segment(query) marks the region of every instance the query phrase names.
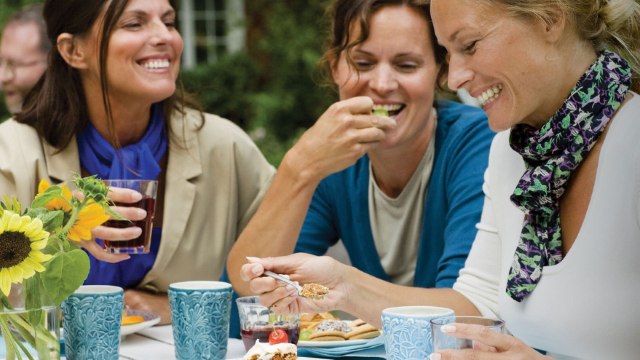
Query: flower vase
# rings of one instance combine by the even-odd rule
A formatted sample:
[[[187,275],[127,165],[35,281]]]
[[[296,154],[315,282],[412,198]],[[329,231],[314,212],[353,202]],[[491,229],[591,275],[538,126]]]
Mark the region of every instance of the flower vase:
[[[50,305],[34,305],[29,299],[37,298],[37,304],[50,304],[49,300],[44,300],[42,296],[36,296],[26,297],[29,287],[22,284],[13,284],[10,297],[0,297],[0,359],[12,360],[23,359],[36,359],[43,360],[60,359],[60,311],[58,306]],[[30,295],[38,295],[33,293]]]
[[[36,309],[24,310],[8,310],[0,311],[0,359],[12,360],[17,359],[39,359],[41,360],[60,359],[60,343],[59,308],[54,306],[48,306]]]

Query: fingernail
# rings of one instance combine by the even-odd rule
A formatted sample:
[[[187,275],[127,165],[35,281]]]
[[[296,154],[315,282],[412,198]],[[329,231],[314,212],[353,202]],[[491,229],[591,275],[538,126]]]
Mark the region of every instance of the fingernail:
[[[248,263],[252,263],[259,262],[260,259],[256,257],[247,256],[246,259],[250,262]]]
[[[438,353],[432,353],[429,357],[430,360],[441,360],[441,355]]]
[[[259,269],[261,268],[253,267],[255,268],[251,269],[251,273],[254,275],[258,275],[262,274],[262,270]]]
[[[443,325],[441,328],[441,332],[446,333],[452,333],[456,331],[456,326],[452,325]]]
[[[142,200],[143,197],[141,193],[137,192],[133,192],[133,195],[132,193],[131,198],[132,202],[136,202]]]

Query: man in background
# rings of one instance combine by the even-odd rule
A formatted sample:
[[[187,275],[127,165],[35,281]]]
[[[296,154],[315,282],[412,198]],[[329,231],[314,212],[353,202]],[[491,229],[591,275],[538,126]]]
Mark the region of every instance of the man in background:
[[[27,7],[12,16],[5,25],[0,40],[0,90],[3,94],[7,109],[13,114],[20,112],[23,100],[26,95],[37,82],[45,71],[47,64],[47,55],[51,47],[46,34],[46,26],[42,14],[43,6],[39,4]]]

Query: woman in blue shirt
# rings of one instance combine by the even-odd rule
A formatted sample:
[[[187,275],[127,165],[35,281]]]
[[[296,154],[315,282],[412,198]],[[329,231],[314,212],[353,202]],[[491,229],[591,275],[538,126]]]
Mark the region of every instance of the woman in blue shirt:
[[[295,251],[323,254],[332,245],[342,238],[353,265],[374,276],[401,284],[425,287],[451,287],[464,263],[474,237],[474,225],[480,218],[483,198],[481,184],[493,135],[481,110],[450,101],[436,99],[435,89],[446,69],[446,52],[437,44],[430,21],[429,2],[420,0],[368,1],[337,0],[331,9],[332,35],[324,60],[342,99],[330,107],[287,153],[261,206],[230,252],[227,269],[237,292],[244,295],[250,292],[247,284],[240,279],[239,271],[247,256],[265,257],[289,254]]]

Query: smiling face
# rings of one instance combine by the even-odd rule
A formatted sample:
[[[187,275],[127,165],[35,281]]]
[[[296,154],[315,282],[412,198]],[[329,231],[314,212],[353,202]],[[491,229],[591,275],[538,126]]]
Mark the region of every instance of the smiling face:
[[[175,27],[176,13],[167,0],[131,0],[127,5],[122,14],[115,24],[109,40],[107,59],[107,73],[109,92],[112,101],[127,103],[133,101],[147,105],[167,98],[175,92],[177,79],[180,67],[180,58],[183,47],[182,39]],[[101,93],[98,57],[99,34],[103,21],[96,21],[89,37],[84,40],[84,49],[88,55],[87,68],[81,70],[85,91],[99,97]]]
[[[432,113],[435,84],[438,70],[433,53],[429,27],[424,16],[408,6],[384,6],[371,16],[369,23],[369,35],[366,41],[354,47],[350,52],[355,68],[350,66],[344,53],[341,54],[332,71],[333,79],[339,88],[340,99],[345,99],[357,96],[370,96],[376,104],[374,108],[383,107],[389,110],[389,116],[395,118],[398,126],[390,132],[378,148],[387,148],[419,142],[426,144],[429,132],[424,130],[433,121]],[[352,24],[351,41],[360,35],[359,24]]]
[[[562,74],[565,65],[555,59],[563,58],[557,54],[557,37],[543,22],[516,18],[510,15],[499,5],[489,5],[473,0],[432,0],[431,8],[435,31],[438,41],[448,50],[449,62],[448,84],[451,89],[464,88],[481,103],[488,116],[491,128],[497,131],[509,128],[516,124],[523,123],[538,127],[545,123],[555,112],[566,96],[566,74]],[[574,84],[575,80],[570,79],[570,83]]]

